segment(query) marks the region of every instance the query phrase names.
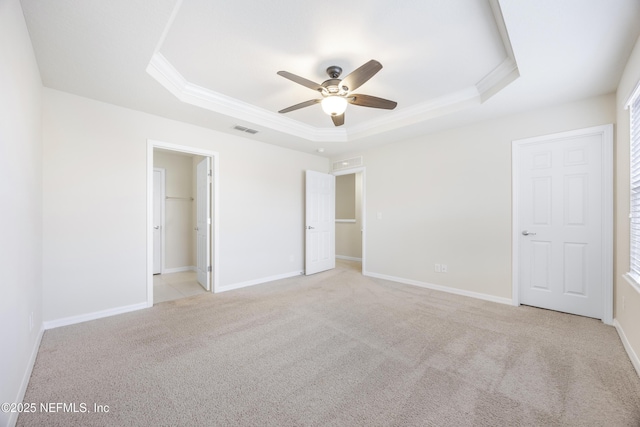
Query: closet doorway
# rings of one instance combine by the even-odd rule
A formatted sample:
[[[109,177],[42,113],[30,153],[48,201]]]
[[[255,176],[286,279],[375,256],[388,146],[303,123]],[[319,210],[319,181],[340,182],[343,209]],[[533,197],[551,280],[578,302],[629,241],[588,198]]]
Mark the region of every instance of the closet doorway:
[[[365,217],[365,167],[337,171],[333,173],[336,177],[336,184],[335,249],[336,259],[354,263],[361,263],[361,272],[365,274],[365,240],[366,236]]]
[[[155,141],[148,141],[148,160],[147,164],[148,182],[147,286],[147,305],[151,307],[154,303],[192,296],[204,292],[215,291],[219,275],[216,249],[218,240],[217,189],[217,153],[198,149]],[[160,186],[165,191],[157,191]],[[159,185],[158,178],[164,181]]]

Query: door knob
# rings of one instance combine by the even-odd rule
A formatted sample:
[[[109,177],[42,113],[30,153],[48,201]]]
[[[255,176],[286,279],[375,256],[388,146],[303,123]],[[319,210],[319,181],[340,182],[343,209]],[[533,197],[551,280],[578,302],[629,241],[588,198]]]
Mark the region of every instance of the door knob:
[[[309,226],[307,226],[307,229],[315,229],[315,227]]]
[[[160,229],[160,226],[154,226],[154,229]]]
[[[522,235],[526,236],[531,235],[535,236],[537,234],[534,232],[528,232],[527,230],[523,230],[522,233]]]

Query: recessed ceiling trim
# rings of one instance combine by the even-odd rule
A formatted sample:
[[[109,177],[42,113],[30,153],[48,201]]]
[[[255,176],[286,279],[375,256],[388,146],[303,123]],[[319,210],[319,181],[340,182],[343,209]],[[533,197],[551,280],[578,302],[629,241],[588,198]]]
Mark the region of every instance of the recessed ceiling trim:
[[[491,72],[477,83],[476,87],[480,95],[481,102],[485,102],[489,98],[497,93],[519,77],[519,71],[516,63],[513,58],[507,58]]]
[[[280,132],[315,142],[344,142],[378,134],[448,114],[486,101],[519,77],[519,72],[500,5],[499,0],[489,0],[497,28],[507,57],[490,72],[473,86],[414,106],[400,109],[380,119],[372,120],[347,128],[318,128],[292,119],[238,100],[187,81],[177,69],[158,51],[152,57],[146,71],[173,95],[183,102]]]
[[[481,95],[475,86],[431,100],[427,102],[393,112],[382,119],[366,122],[352,127],[350,131],[343,129],[319,129],[282,116],[188,82],[159,51],[153,57],[147,68],[149,74],[181,101],[222,114],[315,142],[344,142],[384,132],[450,113],[481,102]]]
[[[296,121],[277,114],[188,82],[161,53],[157,52],[153,56],[145,71],[181,101],[196,106],[282,132],[316,142],[324,141],[331,142],[345,142],[347,138],[346,129],[320,129]]]
[[[488,0],[494,16],[494,20],[504,47],[507,58],[486,76],[477,83],[476,86],[481,97],[481,103],[485,101],[500,91],[520,76],[518,68],[502,11],[499,0]]]

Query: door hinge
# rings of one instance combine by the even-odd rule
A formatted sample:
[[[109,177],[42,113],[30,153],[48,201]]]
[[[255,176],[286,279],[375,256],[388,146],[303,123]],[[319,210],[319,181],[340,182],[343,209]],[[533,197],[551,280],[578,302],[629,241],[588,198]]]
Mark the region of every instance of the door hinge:
[[[211,168],[208,172],[208,176],[211,177],[212,177],[212,172]]]
[[[212,272],[212,266],[208,266],[207,269],[208,272]]]

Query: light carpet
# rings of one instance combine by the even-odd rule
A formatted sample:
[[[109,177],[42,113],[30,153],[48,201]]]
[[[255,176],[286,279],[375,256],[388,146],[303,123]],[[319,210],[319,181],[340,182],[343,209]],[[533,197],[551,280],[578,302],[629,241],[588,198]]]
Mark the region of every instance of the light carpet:
[[[311,276],[287,279],[215,295],[209,294],[159,304],[150,309],[45,331],[24,402],[75,404],[78,412],[24,413],[18,419],[18,426],[492,426],[640,426],[640,381],[628,358],[614,328],[592,319],[523,306],[513,307],[362,276],[353,263],[340,262],[337,269]],[[94,404],[108,406],[108,413],[93,413]]]

